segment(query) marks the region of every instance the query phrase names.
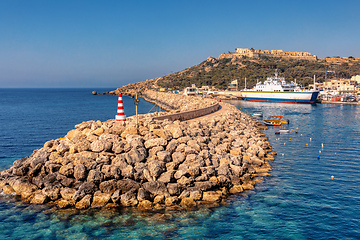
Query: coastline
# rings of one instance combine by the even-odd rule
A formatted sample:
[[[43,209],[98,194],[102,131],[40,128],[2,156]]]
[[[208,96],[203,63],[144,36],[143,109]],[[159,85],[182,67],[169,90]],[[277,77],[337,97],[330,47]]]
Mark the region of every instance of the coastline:
[[[228,104],[226,111],[210,118],[188,122],[172,121],[157,121],[152,118],[157,114],[140,115],[140,127],[136,128],[134,115],[125,122],[105,121],[90,121],[79,124],[63,138],[46,142],[43,148],[34,151],[31,156],[15,161],[11,168],[1,172],[0,185],[4,193],[20,195],[23,200],[36,204],[54,204],[61,208],[118,207],[136,206],[140,209],[173,209],[193,207],[204,204],[221,203],[230,195],[254,188],[257,177],[267,176],[271,168],[269,162],[274,159],[268,152],[272,149],[267,140],[250,117]],[[201,98],[198,103],[191,97],[187,104],[180,104],[183,109],[193,109],[204,105]],[[160,100],[173,103],[172,107],[176,109],[179,100],[169,101],[173,96],[166,98],[167,94],[158,94]],[[206,101],[213,103],[212,99]]]

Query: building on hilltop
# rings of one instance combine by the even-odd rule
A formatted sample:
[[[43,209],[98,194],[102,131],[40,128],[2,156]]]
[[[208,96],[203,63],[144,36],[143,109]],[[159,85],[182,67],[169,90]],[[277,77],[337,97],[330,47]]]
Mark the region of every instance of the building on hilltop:
[[[243,57],[245,56],[251,58],[258,58],[264,56],[273,57],[292,58],[297,59],[310,60],[314,61],[318,59],[316,55],[311,55],[311,53],[307,52],[285,52],[282,50],[256,50],[252,48],[251,49],[247,48],[235,48],[236,52],[231,54]]]

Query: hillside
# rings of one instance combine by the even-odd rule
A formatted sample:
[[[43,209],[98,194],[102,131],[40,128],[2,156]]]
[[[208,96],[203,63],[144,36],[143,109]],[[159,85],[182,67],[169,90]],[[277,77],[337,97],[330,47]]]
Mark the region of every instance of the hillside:
[[[163,88],[169,88],[181,90],[193,84],[197,86],[213,86],[219,89],[225,89],[232,80],[239,79],[240,89],[244,87],[244,79],[246,76],[247,82],[247,87],[251,87],[255,85],[257,81],[263,81],[269,76],[273,76],[275,69],[278,69],[279,76],[285,77],[286,81],[292,81],[296,78],[297,82],[306,87],[313,82],[313,76],[316,75],[316,81],[321,82],[325,81],[325,70],[334,72],[327,72],[327,79],[337,79],[342,78],[349,79],[353,75],[360,74],[360,60],[351,57],[347,58],[340,58],[340,57],[320,59],[314,61],[264,56],[257,58],[242,57],[240,58],[235,55],[229,54],[222,54],[219,58],[209,57],[204,61],[199,64],[179,72],[173,73],[160,78],[148,80],[138,83],[128,85],[121,88],[121,92],[132,95],[135,91],[133,90],[137,88],[139,93],[146,89]]]

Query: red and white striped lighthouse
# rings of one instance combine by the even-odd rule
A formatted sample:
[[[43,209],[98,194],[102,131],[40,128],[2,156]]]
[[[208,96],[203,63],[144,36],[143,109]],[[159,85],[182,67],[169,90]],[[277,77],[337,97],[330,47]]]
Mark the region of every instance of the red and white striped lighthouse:
[[[115,117],[116,121],[126,121],[126,117],[124,113],[124,110],[122,97],[121,93],[119,93],[118,100],[117,115]]]

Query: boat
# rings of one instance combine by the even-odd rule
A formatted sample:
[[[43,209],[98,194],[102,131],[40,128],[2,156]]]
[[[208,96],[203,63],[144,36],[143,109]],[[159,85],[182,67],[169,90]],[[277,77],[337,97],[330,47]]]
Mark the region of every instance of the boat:
[[[281,123],[269,122],[265,122],[263,123],[267,126],[280,126],[283,124]]]
[[[250,89],[246,89],[246,83],[245,85],[245,89],[241,90],[241,95],[242,99],[247,101],[270,102],[295,103],[316,103],[317,98],[320,92],[316,90],[302,90],[301,86],[296,83],[296,81],[289,84],[286,83],[285,78],[279,77],[277,71],[275,71],[275,77],[268,77],[267,80],[262,83],[258,82],[254,88]]]
[[[278,131],[281,133],[289,133],[290,131],[291,130],[287,130],[283,129]]]
[[[289,133],[290,132],[291,134],[290,130],[280,129],[282,130],[278,130],[278,131],[274,133],[276,134],[285,133]]]
[[[282,118],[284,117],[280,115],[271,115],[268,119],[264,119],[264,122],[270,123],[274,123],[289,124],[290,121]]]
[[[251,115],[255,117],[262,117],[263,115],[262,111],[254,111]]]

